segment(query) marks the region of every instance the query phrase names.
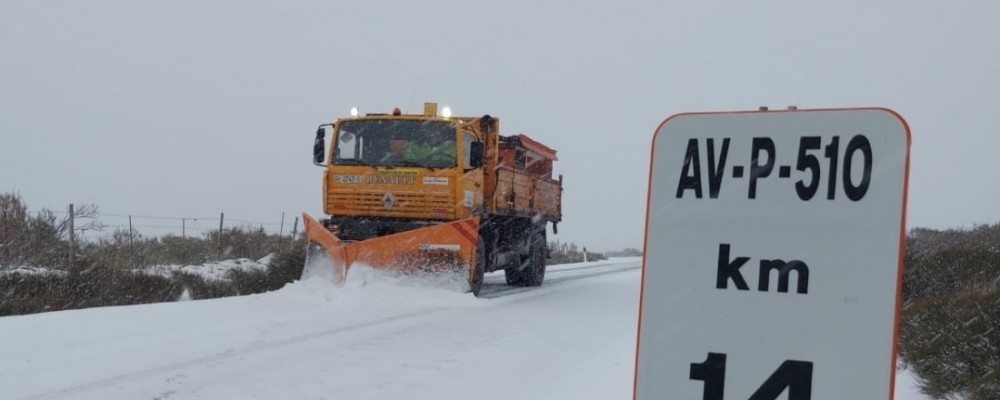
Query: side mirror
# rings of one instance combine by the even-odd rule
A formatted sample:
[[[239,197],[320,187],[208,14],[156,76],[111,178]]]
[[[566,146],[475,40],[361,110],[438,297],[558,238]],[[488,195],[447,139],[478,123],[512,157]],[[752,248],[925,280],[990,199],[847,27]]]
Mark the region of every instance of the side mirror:
[[[479,168],[483,166],[484,162],[484,143],[476,141],[471,143],[470,152],[470,163],[473,168]]]
[[[323,166],[326,159],[325,139],[326,131],[325,127],[330,126],[332,127],[332,124],[323,124],[318,127],[316,133],[313,150],[313,163],[319,166]]]
[[[494,118],[487,114],[480,118],[480,131],[484,133],[492,133],[494,129]]]

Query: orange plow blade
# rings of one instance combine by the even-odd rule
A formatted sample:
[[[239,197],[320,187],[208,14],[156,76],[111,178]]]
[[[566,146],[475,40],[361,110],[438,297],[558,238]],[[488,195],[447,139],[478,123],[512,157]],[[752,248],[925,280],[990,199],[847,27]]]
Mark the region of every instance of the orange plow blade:
[[[307,261],[306,269],[314,268],[328,268],[327,273],[332,272],[337,283],[343,283],[350,268],[356,263],[361,263],[374,268],[404,271],[462,271],[472,276],[471,266],[475,265],[476,247],[478,239],[479,216],[425,227],[355,242],[343,242],[316,220],[307,214],[303,214],[306,236],[311,246],[319,256]],[[315,259],[328,258],[330,266],[319,266]]]
[[[313,276],[328,276],[332,274],[334,281],[339,284],[344,282],[346,275],[346,270],[349,264],[345,255],[343,242],[316,220],[307,214],[303,213],[304,228],[308,246],[305,264],[302,275],[303,279]]]

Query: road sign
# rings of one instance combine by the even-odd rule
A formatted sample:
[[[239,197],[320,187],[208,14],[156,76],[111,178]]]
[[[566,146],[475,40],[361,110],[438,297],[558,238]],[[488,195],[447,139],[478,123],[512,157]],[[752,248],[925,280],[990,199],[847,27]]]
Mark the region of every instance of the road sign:
[[[903,117],[885,108],[678,114],[664,121],[654,135],[651,159],[634,398],[641,399],[765,400],[852,399],[890,399],[893,381],[901,279],[910,135]]]

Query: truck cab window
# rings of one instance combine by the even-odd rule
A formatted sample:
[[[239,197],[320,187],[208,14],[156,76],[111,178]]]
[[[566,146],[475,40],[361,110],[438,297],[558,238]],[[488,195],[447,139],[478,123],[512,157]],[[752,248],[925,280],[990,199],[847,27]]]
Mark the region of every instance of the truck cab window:
[[[359,156],[358,152],[360,145],[359,137],[346,131],[341,131],[339,135],[339,140],[336,146],[335,159],[357,159]]]
[[[337,142],[332,165],[400,166],[421,166],[433,168],[450,168],[459,166],[455,159],[456,153],[455,142],[457,138],[455,125],[451,122],[444,121],[396,120],[373,119],[369,120],[343,121],[339,126],[339,138]]]

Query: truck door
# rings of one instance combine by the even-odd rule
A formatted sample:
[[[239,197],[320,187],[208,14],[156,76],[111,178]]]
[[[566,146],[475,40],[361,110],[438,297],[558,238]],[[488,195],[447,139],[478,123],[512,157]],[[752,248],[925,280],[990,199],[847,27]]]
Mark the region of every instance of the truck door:
[[[458,199],[460,199],[459,216],[462,218],[473,215],[473,211],[483,208],[483,193],[484,189],[483,172],[483,168],[474,168],[471,157],[473,143],[480,141],[469,131],[463,132],[461,155],[459,166],[462,172],[458,189]]]

